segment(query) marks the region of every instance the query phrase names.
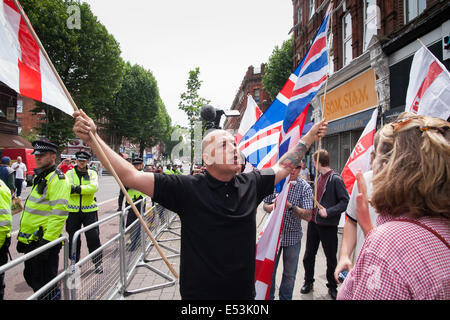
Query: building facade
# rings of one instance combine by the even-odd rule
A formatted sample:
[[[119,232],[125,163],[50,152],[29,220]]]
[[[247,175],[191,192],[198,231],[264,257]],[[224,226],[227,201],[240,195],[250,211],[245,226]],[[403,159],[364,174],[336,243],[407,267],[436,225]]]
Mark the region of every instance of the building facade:
[[[340,173],[375,108],[379,111],[379,126],[394,119],[404,109],[412,59],[414,54],[422,45],[415,39],[419,38],[448,69],[450,64],[450,52],[445,47],[443,39],[450,34],[450,5],[449,1],[429,0],[343,0],[334,1],[329,34],[330,40],[330,74],[327,85],[322,87],[312,102],[312,118],[316,121],[325,117],[329,123],[329,130],[321,145],[331,153],[331,168]],[[295,66],[302,60],[310,46],[331,1],[327,0],[292,0],[294,13],[293,18],[294,60]]]
[[[241,113],[239,117],[231,117],[226,119],[223,126],[226,129],[238,130],[239,126],[247,105],[247,96],[251,95],[263,113],[265,112],[270,105],[271,101],[269,94],[263,89],[262,78],[264,74],[265,65],[264,63],[259,66],[249,66],[231,106],[230,110],[237,110]]]
[[[19,129],[20,127],[18,119],[17,108],[17,101],[18,101],[16,92],[0,82],[0,156],[3,149],[8,148],[32,148],[31,144],[25,139],[19,135]]]

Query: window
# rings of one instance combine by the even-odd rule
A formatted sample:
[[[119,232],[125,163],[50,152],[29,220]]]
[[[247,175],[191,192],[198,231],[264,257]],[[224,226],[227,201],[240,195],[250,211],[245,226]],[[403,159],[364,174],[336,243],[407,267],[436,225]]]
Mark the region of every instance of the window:
[[[328,64],[329,62],[329,75],[332,75],[334,72],[334,62],[333,39],[333,35],[330,30],[327,37],[328,37],[329,55]]]
[[[405,0],[405,22],[408,23],[419,15],[425,10],[426,6],[426,0]]]
[[[348,12],[343,18],[342,22],[343,38],[343,66],[344,66],[351,62],[352,58],[352,29],[351,22],[352,24],[350,12],[349,14]]]
[[[363,14],[364,20],[364,44],[363,51],[366,50],[373,35],[377,35],[378,23],[378,18],[377,12],[378,8],[376,4],[376,0],[363,0],[364,4],[363,10],[364,10]]]
[[[315,0],[309,0],[309,5],[310,13],[309,18],[310,20],[313,16],[315,12]]]
[[[299,3],[299,6],[297,10],[297,34],[300,34],[301,30],[302,16],[302,12],[301,3]]]
[[[259,103],[260,99],[260,89],[254,89],[254,99],[256,103]]]

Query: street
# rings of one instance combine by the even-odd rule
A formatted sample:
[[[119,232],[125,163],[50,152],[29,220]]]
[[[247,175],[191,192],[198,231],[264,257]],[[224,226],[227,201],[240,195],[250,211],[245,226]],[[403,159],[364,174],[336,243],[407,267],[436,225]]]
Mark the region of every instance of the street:
[[[99,178],[99,189],[96,195],[97,203],[102,206],[99,214],[105,214],[114,212],[115,209],[117,209],[117,202],[112,201],[113,198],[117,199],[119,192],[119,187],[113,176],[109,175],[105,175]],[[20,213],[13,216],[12,233],[18,230],[20,222]],[[29,194],[31,190],[31,186],[26,188],[27,189],[22,192],[21,196],[23,204],[25,204],[25,201]],[[110,208],[109,203],[113,203],[116,205]]]

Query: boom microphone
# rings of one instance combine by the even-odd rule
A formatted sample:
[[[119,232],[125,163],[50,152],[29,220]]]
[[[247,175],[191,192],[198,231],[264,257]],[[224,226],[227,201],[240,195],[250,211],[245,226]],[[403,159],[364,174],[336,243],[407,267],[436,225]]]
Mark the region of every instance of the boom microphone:
[[[200,114],[200,115],[203,121],[208,122],[214,122],[216,118],[216,110],[213,106],[209,105],[204,105],[201,107]]]

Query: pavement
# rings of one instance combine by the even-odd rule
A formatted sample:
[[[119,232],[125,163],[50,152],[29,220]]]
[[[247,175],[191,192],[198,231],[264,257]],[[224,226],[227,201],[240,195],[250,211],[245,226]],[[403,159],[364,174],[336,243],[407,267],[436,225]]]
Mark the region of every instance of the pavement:
[[[304,233],[302,238],[301,249],[298,268],[293,295],[293,300],[331,300],[326,285],[326,258],[323,249],[319,249],[316,257],[315,272],[315,281],[313,290],[307,294],[301,294],[300,290],[303,285],[304,279],[303,257],[305,253],[307,222],[302,220],[302,228]],[[178,281],[173,286],[132,294],[124,298],[126,300],[181,300]],[[135,274],[130,283],[128,289],[131,290],[136,290],[140,288],[146,288],[167,282],[166,280],[152,271],[146,268],[137,268]],[[257,210],[257,224],[259,225],[258,232],[263,228],[264,222],[262,219],[267,219],[261,204]],[[278,294],[279,284],[282,276],[283,264],[281,259],[277,271],[276,279],[277,284],[275,296],[275,300],[279,299]],[[170,274],[168,267],[161,261],[151,262],[151,266],[156,268],[165,273]],[[163,243],[173,248],[179,250],[180,244],[178,240]],[[179,271],[179,257],[169,259],[178,273]],[[160,239],[173,238],[173,235],[168,234],[164,234]],[[342,234],[338,233],[338,248],[340,248]],[[171,227],[179,227],[180,223],[175,221]],[[163,250],[167,256],[173,253]],[[157,257],[156,253],[153,249],[152,257]]]

